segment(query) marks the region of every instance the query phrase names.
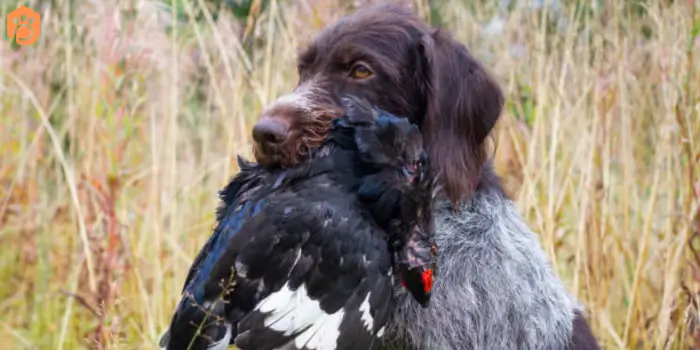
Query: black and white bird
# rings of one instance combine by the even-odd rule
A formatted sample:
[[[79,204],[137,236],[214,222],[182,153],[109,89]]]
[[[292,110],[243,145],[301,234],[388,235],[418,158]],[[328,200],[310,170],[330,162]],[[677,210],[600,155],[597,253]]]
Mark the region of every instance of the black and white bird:
[[[418,302],[426,306],[429,299],[436,249],[432,241],[433,222],[430,215],[433,195],[433,183],[419,130],[407,120],[378,110],[355,98],[346,98],[346,116],[334,120],[330,135],[309,160],[293,168],[270,172],[239,158],[240,171],[222,192],[223,205],[217,211],[218,227],[195,259],[186,278],[182,298],[160,343],[165,349],[222,350],[233,344],[240,350],[293,349],[305,350],[370,349],[383,336],[392,306],[395,273]]]

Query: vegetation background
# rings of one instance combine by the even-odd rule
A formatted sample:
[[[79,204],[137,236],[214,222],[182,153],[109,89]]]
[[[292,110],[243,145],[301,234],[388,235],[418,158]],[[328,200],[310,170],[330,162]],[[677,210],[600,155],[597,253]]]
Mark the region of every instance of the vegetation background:
[[[19,47],[4,39],[0,44],[0,344],[3,349],[154,349],[175,305],[190,262],[211,231],[219,190],[236,171],[235,155],[250,156],[250,128],[262,107],[296,84],[295,52],[326,24],[367,1],[299,0],[119,0],[101,1],[39,0],[22,2],[42,14],[41,39],[31,47]],[[493,142],[498,171],[566,285],[589,309],[591,324],[604,349],[700,349],[700,74],[700,4],[692,0],[569,1],[407,0],[427,21],[450,29],[497,75],[507,93],[507,105]],[[3,18],[21,2],[1,0]]]

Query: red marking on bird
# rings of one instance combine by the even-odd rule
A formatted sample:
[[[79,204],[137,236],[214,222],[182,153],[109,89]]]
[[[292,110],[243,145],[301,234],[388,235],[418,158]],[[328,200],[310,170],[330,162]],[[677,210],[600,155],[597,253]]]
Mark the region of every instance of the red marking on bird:
[[[423,272],[422,276],[421,276],[425,293],[430,293],[432,286],[433,280],[432,269],[427,269],[427,270]]]

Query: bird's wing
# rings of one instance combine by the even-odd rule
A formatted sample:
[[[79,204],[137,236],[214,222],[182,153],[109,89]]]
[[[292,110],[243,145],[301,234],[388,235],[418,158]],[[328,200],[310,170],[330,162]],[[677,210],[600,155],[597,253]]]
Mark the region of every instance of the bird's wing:
[[[261,183],[261,177],[257,169],[247,163],[241,164],[242,159],[238,159],[241,170],[224,189],[221,193],[223,204],[217,211],[218,224],[213,233],[201,248],[191,265],[182,287],[183,296],[174,314],[171,326],[162,336],[160,340],[161,347],[165,347],[171,336],[171,330],[176,324],[177,316],[195,318],[199,317],[199,311],[192,309],[193,304],[203,303],[205,281],[234,236],[240,232],[244,223],[259,214],[261,210],[267,203],[266,199],[258,199],[254,197],[253,193]],[[184,316],[188,311],[192,316]]]
[[[377,338],[382,336],[389,312],[392,288],[389,253],[381,231],[349,207],[339,208],[333,204],[308,201],[308,197],[296,193],[269,196],[266,202],[256,202],[248,215],[241,217],[232,212],[223,217],[218,229],[217,239],[212,241],[192,275],[164,339],[171,338],[171,344],[187,344],[201,325],[206,324],[199,332],[207,337],[202,346],[234,337],[240,349],[273,349],[286,344],[291,349],[370,349]],[[328,202],[343,202],[335,197]]]
[[[220,195],[222,202],[216,213],[218,224],[212,235],[204,244],[193,261],[183,284],[183,293],[201,264],[202,261],[211,250],[217,246],[222,246],[222,242],[228,242],[230,238],[238,232],[242,223],[248,218],[257,214],[262,207],[266,205],[266,201],[255,198],[255,191],[259,190],[263,180],[262,170],[253,163],[247,161],[239,156],[238,159],[239,172],[227,185],[221,192]]]
[[[244,209],[238,211],[230,210],[223,217],[217,230],[207,246],[206,254],[201,254],[196,268],[192,269],[180,302],[174,312],[170,326],[161,339],[161,346],[172,350],[175,346],[188,345],[198,332],[203,335],[195,340],[193,349],[205,349],[215,343],[235,336],[236,331],[229,326],[250,311],[263,296],[281,288],[295,263],[300,247],[309,236],[297,228],[309,226],[314,219],[310,214],[295,212],[290,216],[279,215],[281,206],[285,205],[285,199],[272,195],[268,199],[242,204],[253,206],[243,213]],[[287,224],[287,220],[294,222],[296,226]]]
[[[205,335],[208,339],[197,340],[191,349],[204,349],[207,345],[231,336],[231,330],[224,320],[228,312],[225,303],[225,292],[230,290],[235,282],[235,271],[232,267],[238,251],[244,247],[247,241],[253,240],[260,226],[264,226],[265,214],[263,209],[266,204],[267,200],[261,200],[242,203],[237,209],[231,208],[223,218],[212,236],[199,253],[188,273],[180,302],[174,311],[170,326],[161,338],[160,345],[164,347],[169,344],[168,349],[173,350],[173,344],[180,344],[187,345],[197,330],[201,326],[200,333]]]
[[[269,207],[271,215],[258,232],[276,231],[274,244],[257,238],[239,252],[236,262],[237,270],[243,266],[246,271],[246,288],[234,291],[230,303],[239,305],[243,299],[258,290],[262,290],[252,310],[248,310],[238,322],[236,345],[241,349],[270,349],[274,348],[297,349],[369,349],[383,333],[391,305],[391,262],[384,233],[350,206],[338,207],[327,202],[311,202],[292,197],[278,205]]]

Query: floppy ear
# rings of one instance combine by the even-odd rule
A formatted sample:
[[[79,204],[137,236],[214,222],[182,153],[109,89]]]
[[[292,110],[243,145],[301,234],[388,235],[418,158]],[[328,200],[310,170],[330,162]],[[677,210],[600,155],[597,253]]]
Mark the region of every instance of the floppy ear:
[[[421,69],[425,83],[424,91],[428,105],[421,129],[431,156],[431,162],[445,193],[454,205],[470,196],[478,183],[482,167],[487,158],[483,143],[492,130],[500,115],[504,101],[503,92],[491,75],[471,54],[464,45],[456,41],[447,32],[437,29],[423,36],[420,47],[422,55]]]

